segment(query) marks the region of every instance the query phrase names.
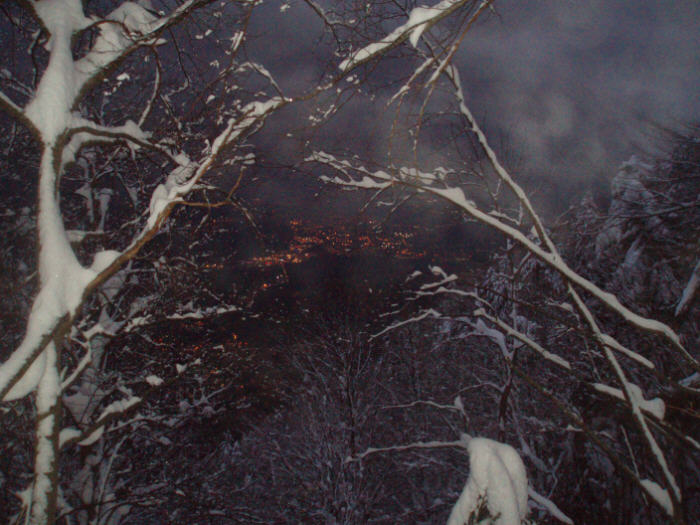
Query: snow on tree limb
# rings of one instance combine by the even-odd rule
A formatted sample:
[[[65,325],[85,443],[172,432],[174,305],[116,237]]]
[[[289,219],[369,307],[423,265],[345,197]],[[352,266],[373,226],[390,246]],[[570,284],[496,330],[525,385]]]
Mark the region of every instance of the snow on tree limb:
[[[677,334],[667,325],[659,321],[647,318],[635,313],[620,303],[616,296],[603,290],[595,284],[574,271],[561,257],[558,252],[553,252],[545,249],[516,228],[497,217],[481,210],[473,201],[466,198],[462,189],[457,187],[444,188],[424,183],[429,177],[422,176],[418,184],[416,180],[396,177],[382,170],[372,172],[361,166],[353,166],[346,160],[341,161],[326,152],[316,152],[307,159],[331,166],[347,175],[349,179],[322,177],[323,181],[350,188],[364,189],[371,188],[383,188],[393,184],[402,184],[438,196],[455,205],[480,222],[492,227],[519,243],[574,285],[578,286],[597,298],[607,307],[638,328],[663,335],[673,343],[694,368],[700,368],[700,364],[688,353]],[[362,174],[362,179],[354,179],[349,173],[354,170]]]
[[[640,401],[619,362],[611,350],[610,346],[604,343],[603,335],[589,310],[575,294],[573,297],[577,307],[587,319],[589,326],[594,330],[594,335],[600,342],[606,358],[613,369],[615,375],[621,384],[624,395],[631,408],[632,413],[656,462],[660,468],[667,484],[671,488],[674,509],[678,508],[681,498],[681,494],[674,475],[670,470],[665,456],[658,443],[651,432],[647,422],[641,412]]]
[[[267,116],[292,101],[290,99],[279,97],[273,97],[265,101],[255,101],[246,105],[243,109],[241,117],[229,119],[227,126],[214,140],[205,158],[197,165],[189,165],[175,168],[168,177],[165,184],[161,184],[154,190],[150,205],[150,213],[145,231],[153,228],[161,222],[164,214],[169,214],[172,205],[178,202],[185,195],[189,193],[206,172],[213,166],[222,150],[228,145],[242,137],[259,129]]]
[[[667,515],[672,517],[674,514],[674,505],[666,489],[664,489],[655,482],[648,479],[642,479],[641,483],[646,493],[658,504],[666,511]]]
[[[458,72],[454,65],[446,69],[446,73],[453,85],[461,113],[466,118],[499,178],[508,186],[525,208],[533,222],[538,235],[547,248],[548,253],[546,258],[542,259],[543,251],[533,242],[522,243],[527,240],[522,234],[518,236],[508,235],[519,242],[571,282],[581,287],[593,295],[609,308],[615,311],[629,322],[641,329],[661,334],[671,341],[683,354],[695,368],[699,368],[700,364],[689,354],[682,344],[677,334],[668,326],[660,321],[646,318],[633,312],[622,304],[615,295],[604,291],[572,270],[561,258],[554,244],[549,237],[539,217],[523,189],[515,182],[499,160],[481,129],[466,104]],[[499,228],[504,233],[513,232],[513,228]]]
[[[31,122],[26,116],[23,109],[12,101],[4,92],[0,91],[0,109],[4,110],[8,115],[18,121],[23,123],[28,126],[35,135],[37,134],[37,130]]]
[[[61,386],[61,390],[64,391],[73,383],[92,362],[92,352],[88,344],[85,354],[78,363],[71,374],[63,380]]]
[[[345,73],[374,58],[382,55],[407,40],[415,47],[422,33],[429,29],[438,22],[448,16],[461,7],[471,2],[473,0],[443,0],[431,7],[416,7],[409,14],[408,21],[395,29],[380,41],[372,43],[354,52],[340,64],[339,68]]]
[[[661,471],[667,488],[674,517],[680,510],[680,492],[675,478],[669,468],[664,454],[641,412],[642,408],[649,408],[637,386],[628,381],[625,372],[613,351],[623,354],[650,370],[656,369],[648,359],[627,348],[610,335],[601,330],[595,317],[579,295],[578,288],[588,293],[631,325],[641,330],[658,334],[669,340],[688,365],[700,371],[700,364],[685,347],[676,332],[665,323],[639,315],[621,303],[618,297],[604,290],[574,270],[564,261],[523,189],[517,184],[499,160],[466,104],[457,69],[446,61],[438,67],[436,62],[426,61],[418,69],[427,69],[428,65],[435,68],[435,74],[428,83],[434,82],[436,74],[444,73],[452,85],[460,112],[467,124],[467,129],[475,135],[498,180],[512,192],[534,226],[532,235],[527,235],[519,229],[522,221],[513,221],[500,214],[482,210],[474,201],[468,199],[461,188],[450,184],[437,173],[430,175],[406,176],[410,168],[397,168],[392,166],[388,169],[370,170],[361,165],[354,165],[346,160],[340,160],[325,152],[316,152],[307,159],[330,167],[343,176],[321,177],[324,181],[348,188],[381,190],[394,185],[400,185],[437,196],[453,204],[476,220],[493,228],[515,241],[557,273],[562,276],[575,306],[592,333],[593,338],[600,347],[622,388],[620,392],[626,401],[655,462]],[[341,69],[354,66],[353,59],[367,60],[385,51],[399,37],[393,33],[385,42],[366,48],[341,64]],[[522,339],[505,325],[499,327],[537,351],[541,355],[570,370],[572,366],[566,361],[560,361],[528,338]],[[404,322],[414,322],[428,316],[424,314]],[[393,324],[389,329],[404,323]]]
[[[464,525],[471,522],[474,514],[478,509],[483,498],[496,525],[519,525],[527,514],[528,483],[525,467],[518,453],[509,445],[485,438],[472,438],[467,445],[470,462],[470,473],[468,481],[454,506],[448,519],[447,525]]]
[[[145,381],[150,387],[140,396],[130,396],[113,402],[103,408],[99,415],[83,430],[72,429],[62,435],[60,442],[60,448],[68,447],[76,444],[80,446],[88,446],[105,433],[114,431],[124,424],[116,423],[121,419],[139,409],[153,393],[173,383],[176,378],[192,366],[196,366],[201,363],[200,359],[196,359],[184,365],[176,365],[177,374],[166,381],[154,375],[146,376]]]
[[[559,521],[568,525],[574,525],[574,521],[561,511],[551,500],[540,494],[530,487],[528,490],[528,495],[535,503],[548,511],[550,515]]]
[[[140,5],[133,2],[124,2],[119,5],[102,20],[94,21],[99,25],[100,33],[89,53],[75,63],[75,69],[78,74],[78,88],[75,93],[76,97],[83,94],[97,78],[113,65],[138,48],[149,45],[157,45],[162,43],[157,36],[164,30],[178,22],[193,10],[209,4],[213,0],[188,0],[174,9],[170,14],[159,18]]]
[[[682,292],[681,297],[676,307],[674,314],[677,317],[685,313],[690,307],[700,288],[700,260],[699,260],[694,268],[688,281]]]
[[[564,368],[568,371],[572,370],[571,364],[566,360],[548,351],[526,335],[515,329],[501,320],[488,314],[483,309],[479,309],[474,312],[474,316],[479,317],[484,317],[501,328],[507,335],[512,336],[541,355],[544,358],[560,367]]]
[[[456,187],[446,188],[437,188],[431,184],[423,182],[415,183],[416,179],[407,180],[393,176],[382,170],[369,172],[363,167],[352,167],[348,161],[339,161],[327,153],[313,154],[312,159],[340,169],[349,179],[336,178],[331,182],[349,187],[367,188],[373,180],[379,180],[378,184],[397,183],[404,184],[441,197],[453,203],[478,220],[497,229],[519,243],[563,276],[570,282],[579,286],[601,300],[606,305],[619,313],[627,320],[640,328],[666,335],[688,358],[691,364],[697,364],[680,342],[679,338],[671,328],[661,322],[644,318],[632,312],[621,304],[614,295],[604,291],[570,268],[561,258],[546,234],[541,223],[542,238],[552,246],[552,251],[546,250],[526,236],[519,230],[480,210],[475,203],[466,199],[462,190]],[[664,475],[665,480],[672,489],[672,496],[676,505],[680,498],[680,493],[674,477],[668,468],[666,459],[640,411],[639,403],[632,393],[623,371],[610,348],[625,348],[600,331],[591,313],[575,291],[571,290],[576,306],[582,313],[593,330],[618,378],[623,386],[623,390],[642,433]],[[515,194],[524,193],[514,182],[496,159],[496,170],[500,166],[503,173],[499,175],[517,190]],[[363,178],[358,181],[349,174],[353,170],[361,173]],[[488,147],[485,136],[481,133],[482,146]],[[489,148],[495,158],[495,153]],[[421,180],[431,180],[425,177]],[[533,209],[532,214],[537,217]]]
[[[400,321],[393,324],[383,329],[379,332],[370,336],[370,340],[377,338],[385,334],[402,326],[412,323],[418,322],[428,318],[436,319],[440,318],[442,314],[434,309],[429,309],[424,311],[418,315],[411,318]]]
[[[648,400],[644,398],[641,388],[637,385],[630,383],[629,388],[630,392],[634,398],[640,409],[652,415],[661,420],[664,420],[665,410],[665,405],[662,399],[656,398],[650,399]],[[625,397],[622,391],[604,384],[596,383],[592,386],[598,391],[620,400],[625,400]]]
[[[419,400],[408,403],[384,406],[381,408],[385,410],[394,409],[399,409],[412,408],[418,406],[428,406],[443,410],[455,411],[464,415],[465,415],[464,407],[460,397],[457,396],[454,403],[449,405],[439,403],[429,400]]]
[[[244,108],[243,116],[230,120],[227,126],[214,140],[210,149],[198,165],[179,166],[172,171],[165,185],[159,185],[153,193],[149,217],[146,226],[124,251],[113,256],[112,262],[99,272],[83,268],[75,260],[63,230],[61,218],[53,218],[55,207],[51,190],[44,193],[52,217],[45,220],[48,232],[44,229],[44,237],[52,255],[49,259],[52,267],[56,268],[56,261],[64,261],[63,269],[52,285],[43,288],[35,302],[24,341],[5,363],[0,366],[0,399],[14,399],[25,396],[34,389],[41,378],[42,361],[36,361],[45,346],[55,335],[60,326],[69,326],[84,297],[117,271],[140,250],[143,245],[154,236],[177,202],[188,193],[215,162],[225,146],[256,129],[267,116],[289,102],[288,98],[274,97],[264,102],[252,102]],[[64,289],[65,283],[73,283],[70,288]],[[49,181],[53,181],[53,175],[49,174]]]
[[[114,140],[123,140],[131,142],[135,145],[142,147],[156,149],[163,149],[150,141],[151,133],[145,131],[137,124],[130,120],[119,126],[108,126],[100,125],[75,115],[71,120],[69,129],[66,131],[68,137],[77,134],[86,134],[95,137],[108,138]]]
[[[622,461],[618,453],[609,447],[607,443],[582,420],[579,415],[573,412],[543,386],[536,381],[516,365],[511,365],[515,372],[536,390],[554,402],[555,406],[566,415],[566,417],[588,437],[588,439],[602,450],[617,469],[661,506],[670,516],[674,516],[673,510],[678,508],[673,503],[668,507],[666,506],[667,500],[661,494],[668,495],[668,491],[664,490],[654,493],[653,486],[641,479],[638,473],[632,470],[626,463]]]
[[[461,439],[453,441],[419,441],[403,445],[398,445],[383,447],[370,447],[361,453],[351,457],[346,458],[346,462],[362,461],[367,457],[375,454],[389,452],[401,452],[422,449],[451,448],[458,448],[467,449],[469,441],[473,438],[465,434]]]

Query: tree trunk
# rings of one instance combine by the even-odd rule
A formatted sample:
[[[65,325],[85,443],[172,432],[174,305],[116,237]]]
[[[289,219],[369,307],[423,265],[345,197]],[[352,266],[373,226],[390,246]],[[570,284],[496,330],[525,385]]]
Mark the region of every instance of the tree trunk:
[[[54,342],[46,347],[47,360],[45,370],[37,388],[36,399],[37,418],[36,431],[34,477],[32,488],[30,518],[29,523],[33,525],[54,524],[56,517],[57,485],[58,479],[58,457],[60,417],[60,380],[57,351]]]

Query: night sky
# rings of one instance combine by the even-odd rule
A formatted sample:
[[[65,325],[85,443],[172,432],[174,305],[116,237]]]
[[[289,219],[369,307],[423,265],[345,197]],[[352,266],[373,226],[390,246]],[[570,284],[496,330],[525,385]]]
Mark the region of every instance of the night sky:
[[[457,59],[469,105],[505,158],[512,158],[521,176],[536,181],[532,187],[545,186],[544,194],[559,200],[563,195],[574,200],[594,182],[605,186],[621,163],[632,155],[652,152],[659,144],[656,125],[676,129],[700,118],[700,3],[693,1],[529,1],[495,1],[496,11],[478,23],[464,41]],[[283,13],[276,2],[265,6],[253,23],[254,30],[264,33],[274,30],[278,44],[256,50],[253,41],[250,54],[260,57],[288,93],[299,93],[307,87],[339,61],[318,44],[323,27],[304,2],[293,1]],[[380,131],[387,116],[381,96],[372,102],[357,95],[322,133],[340,149],[346,146],[378,154],[385,146]],[[295,143],[269,139],[264,148],[282,163],[295,153]],[[285,114],[285,125],[270,123],[273,130],[287,126],[302,112]],[[388,32],[395,26],[395,21],[385,26]]]
[[[596,0],[580,2],[566,1],[507,1],[497,2],[501,17],[475,28],[462,49],[463,76],[471,86],[469,94],[491,124],[496,124],[508,133],[527,161],[538,167],[566,176],[583,177],[612,170],[630,155],[647,146],[650,122],[674,128],[700,117],[700,3],[693,1],[646,1]]]

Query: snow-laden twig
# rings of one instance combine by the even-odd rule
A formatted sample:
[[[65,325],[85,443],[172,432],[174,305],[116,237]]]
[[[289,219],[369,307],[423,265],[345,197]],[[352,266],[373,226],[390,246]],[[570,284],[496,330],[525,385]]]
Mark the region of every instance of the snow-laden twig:
[[[646,494],[666,510],[669,515],[673,516],[675,506],[667,507],[666,505],[667,501],[663,494],[669,495],[664,489],[655,492],[649,483],[644,483],[636,473],[627,464],[623,462],[617,451],[611,449],[601,437],[591,429],[579,415],[575,413],[547,389],[515,364],[511,363],[511,369],[537,391],[545,397],[553,402],[556,407],[565,415],[574,426],[570,427],[583,432],[589,440],[605,453],[608,458],[616,467],[620,472],[639,487]]]
[[[657,320],[646,318],[633,312],[622,304],[616,296],[603,290],[595,284],[574,271],[561,257],[558,253],[547,250],[516,228],[483,211],[472,201],[466,198],[462,189],[457,187],[443,188],[427,184],[416,185],[410,181],[399,179],[382,170],[372,172],[361,166],[354,166],[346,160],[341,161],[326,152],[316,152],[308,159],[340,169],[350,177],[346,179],[337,177],[331,178],[325,177],[321,180],[349,188],[382,188],[392,184],[403,184],[415,187],[421,191],[438,196],[455,205],[480,222],[492,227],[517,242],[573,284],[585,290],[598,299],[607,307],[617,313],[627,321],[638,328],[665,336],[681,352],[691,366],[700,370],[700,363],[688,353],[677,334],[668,325]],[[348,174],[355,169],[363,174],[360,180],[354,179]]]
[[[593,329],[595,337],[600,341],[606,357],[622,386],[622,390],[645,440],[651,451],[655,461],[659,466],[666,482],[671,491],[672,508],[665,506],[665,502],[657,498],[658,494],[648,490],[647,493],[672,516],[676,514],[681,498],[680,489],[669,467],[664,454],[650,430],[646,420],[641,412],[640,400],[629,382],[623,369],[608,345],[603,342],[602,334],[590,312],[582,303],[578,296],[573,296],[578,308],[587,319],[588,324]]]
[[[0,108],[10,115],[14,119],[29,125],[31,126],[31,130],[36,134],[37,130],[26,117],[22,108],[13,102],[4,92],[0,91]]]
[[[442,317],[441,313],[433,309],[429,309],[424,311],[420,314],[416,316],[395,323],[383,329],[379,332],[370,336],[370,340],[375,339],[385,334],[402,326],[413,323],[421,321],[427,318],[438,319]]]
[[[499,319],[486,313],[484,309],[478,309],[473,313],[477,317],[482,317],[487,319],[501,328],[506,334],[515,338],[539,354],[547,360],[568,371],[572,370],[571,364],[563,358],[548,351],[526,335]]]
[[[74,115],[69,123],[69,129],[65,132],[70,136],[80,133],[90,135],[90,139],[85,140],[78,143],[79,145],[97,137],[116,140],[124,140],[132,143],[136,146],[152,149],[165,150],[149,140],[151,134],[143,130],[140,125],[130,120],[124,124],[119,126],[109,126],[101,125],[84,118]]]
[[[671,341],[696,368],[700,367],[699,363],[689,354],[682,344],[677,334],[667,325],[657,320],[646,318],[633,312],[619,302],[616,296],[601,289],[572,270],[562,259],[525,192],[513,179],[498,158],[466,104],[459,74],[453,65],[445,70],[447,76],[453,84],[460,111],[469,123],[481,146],[498,176],[510,189],[527,211],[533,223],[538,236],[545,245],[548,253],[525,237],[518,231],[498,221],[503,228],[498,228],[507,235],[516,231],[521,235],[508,235],[515,240],[519,242],[571,282],[586,290],[637,328],[661,334]],[[491,224],[495,226],[494,222],[490,220]],[[546,254],[546,258],[541,257]]]
[[[449,448],[457,448],[466,449],[471,438],[464,434],[461,439],[452,441],[419,441],[403,445],[398,445],[383,447],[369,447],[363,452],[354,456],[346,458],[346,462],[360,461],[373,454],[389,452],[401,452],[424,449]]]
[[[140,128],[143,126],[146,120],[151,113],[154,107],[155,103],[158,98],[161,86],[161,71],[159,62],[156,59],[155,75],[153,89],[150,97],[146,105],[142,111],[137,124]]]
[[[551,500],[540,494],[530,487],[528,489],[528,495],[535,503],[549,512],[550,515],[559,521],[568,525],[574,525],[574,521],[561,511]]]
[[[133,2],[124,2],[118,6],[102,20],[98,20],[95,24],[99,27],[99,33],[90,51],[75,64],[75,70],[77,74],[77,89],[74,96],[82,94],[89,85],[113,65],[140,47],[162,43],[157,37],[160,33],[180,20],[193,10],[208,4],[211,1],[195,0],[188,0],[177,7],[168,15],[161,17],[156,17],[152,12]]]
[[[151,212],[145,227],[121,253],[113,253],[108,264],[97,272],[79,265],[64,233],[62,223],[52,191],[48,189],[44,195],[50,216],[43,220],[40,212],[40,228],[42,223],[46,225],[45,229],[39,229],[46,241],[42,247],[44,256],[50,260],[47,264],[49,275],[57,275],[56,280],[48,281],[55,284],[43,287],[35,301],[26,336],[21,345],[0,368],[0,399],[22,397],[36,387],[43,371],[43,361],[36,362],[46,345],[61,331],[67,329],[84,298],[115,273],[129,260],[156,234],[176,203],[185,196],[214,164],[222,150],[229,144],[256,129],[267,116],[289,102],[288,98],[274,97],[266,102],[252,102],[245,107],[243,115],[236,119],[231,119],[226,127],[213,142],[209,151],[198,165],[178,166],[171,172],[165,185],[159,185],[154,192],[151,202]],[[63,273],[56,274],[57,261],[63,262]],[[50,174],[45,186],[55,179],[55,174]],[[50,300],[41,300],[44,293]],[[56,304],[56,298],[62,298],[62,302]]]
[[[389,405],[381,407],[384,410],[413,408],[419,406],[428,406],[442,410],[455,411],[464,414],[464,408],[461,404],[461,400],[459,397],[455,399],[460,401],[450,405],[443,404],[428,400],[419,400],[409,403],[394,405]]]
[[[699,260],[694,268],[688,281],[682,292],[681,297],[676,307],[674,314],[677,317],[685,313],[689,309],[692,302],[697,295],[700,288],[700,260]]]
[[[89,345],[89,340],[88,342],[85,354],[78,363],[72,373],[66,378],[62,382],[61,386],[61,390],[64,391],[77,379],[88,366],[92,361],[92,352]]]
[[[421,35],[441,20],[448,16],[461,7],[471,2],[473,0],[443,0],[430,7],[416,7],[409,14],[408,21],[395,29],[380,41],[374,42],[354,52],[340,64],[339,68],[345,73],[376,57],[383,55],[388,51],[398,46],[406,40],[410,40],[415,47]]]
[[[409,78],[394,94],[388,101],[387,105],[393,104],[396,100],[400,100],[409,92],[411,87],[420,76],[433,65],[436,59],[435,57],[430,57],[425,60],[418,68],[416,68]]]
[[[643,411],[654,416],[660,420],[664,420],[665,410],[665,405],[662,399],[656,398],[648,400],[644,398],[641,388],[637,385],[630,383],[628,386],[629,391],[635,401]],[[592,386],[599,392],[604,393],[614,398],[625,401],[625,396],[621,390],[601,383],[596,383]]]

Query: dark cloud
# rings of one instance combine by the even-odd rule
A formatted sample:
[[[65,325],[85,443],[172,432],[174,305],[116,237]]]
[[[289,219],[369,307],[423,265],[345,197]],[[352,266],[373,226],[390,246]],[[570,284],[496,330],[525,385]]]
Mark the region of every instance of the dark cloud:
[[[650,121],[674,127],[700,118],[700,3],[693,1],[666,2],[605,0],[583,2],[565,1],[523,1],[505,0],[497,3],[500,16],[476,27],[465,41],[459,60],[469,98],[477,114],[484,115],[490,125],[507,133],[526,161],[537,168],[578,177],[609,171],[647,141]]]
[[[474,27],[464,41],[457,60],[469,104],[504,158],[512,160],[529,190],[536,188],[538,205],[557,213],[568,201],[567,194],[576,199],[576,190],[612,176],[621,162],[650,145],[653,122],[675,129],[700,118],[700,3],[695,0],[675,1],[564,0],[530,1],[503,0],[496,2],[498,16],[490,16]],[[257,140],[264,154],[276,165],[293,165],[304,152],[308,139],[318,148],[344,153],[357,153],[368,161],[385,162],[390,148],[393,161],[411,163],[413,159],[410,146],[395,137],[391,125],[395,106],[386,107],[387,96],[400,86],[395,83],[391,89],[379,91],[374,101],[360,93],[348,100],[331,93],[291,108],[271,119]],[[287,94],[299,95],[336,71],[338,62],[318,17],[304,2],[289,2],[289,9],[281,9],[286,3],[265,3],[251,20],[251,34],[274,37],[249,40],[249,55],[266,65]],[[451,162],[442,156],[445,140],[425,127],[421,135],[420,159],[424,168]],[[411,61],[384,61],[370,73],[376,86],[407,75]],[[330,120],[313,127],[314,118],[342,99],[342,110]],[[393,22],[385,25],[388,31],[397,24]],[[311,109],[321,102],[321,111]]]

